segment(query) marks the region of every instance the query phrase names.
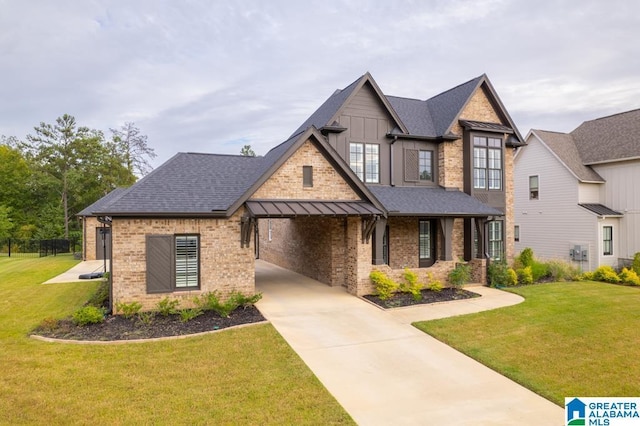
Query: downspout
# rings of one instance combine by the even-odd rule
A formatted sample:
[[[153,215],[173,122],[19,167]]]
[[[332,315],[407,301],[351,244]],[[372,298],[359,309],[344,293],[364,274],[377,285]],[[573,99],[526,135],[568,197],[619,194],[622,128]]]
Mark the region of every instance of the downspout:
[[[393,146],[399,137],[395,136],[394,136],[390,143],[390,186],[394,187],[395,186],[394,175],[394,150]]]

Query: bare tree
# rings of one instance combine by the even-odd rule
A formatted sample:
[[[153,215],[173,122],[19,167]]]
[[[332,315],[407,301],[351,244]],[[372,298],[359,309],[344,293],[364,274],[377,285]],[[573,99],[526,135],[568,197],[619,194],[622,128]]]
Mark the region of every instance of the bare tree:
[[[121,129],[110,129],[113,135],[113,141],[116,145],[118,150],[122,156],[126,167],[130,172],[139,176],[143,176],[150,172],[153,168],[149,161],[157,156],[153,148],[149,147],[147,135],[141,134],[140,129],[132,122],[127,122],[119,128]]]

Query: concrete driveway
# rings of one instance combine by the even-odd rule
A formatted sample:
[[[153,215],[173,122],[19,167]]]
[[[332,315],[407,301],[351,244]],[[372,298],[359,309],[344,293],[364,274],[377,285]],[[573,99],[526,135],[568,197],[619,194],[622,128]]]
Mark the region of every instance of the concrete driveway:
[[[562,425],[565,410],[409,325],[413,314],[406,308],[393,313],[382,310],[348,293],[342,288],[334,288],[265,262],[256,261],[256,286],[263,296],[257,307],[274,326],[359,425]],[[491,302],[490,294],[474,302],[489,305],[518,303],[518,299],[505,298],[502,302]],[[452,306],[461,302],[448,302],[446,311],[451,315],[457,312]],[[498,298],[505,292],[481,287]],[[429,318],[428,307],[421,307],[417,312]],[[442,311],[442,303],[433,309]],[[464,303],[463,311],[471,309]],[[488,307],[476,307],[479,311]]]

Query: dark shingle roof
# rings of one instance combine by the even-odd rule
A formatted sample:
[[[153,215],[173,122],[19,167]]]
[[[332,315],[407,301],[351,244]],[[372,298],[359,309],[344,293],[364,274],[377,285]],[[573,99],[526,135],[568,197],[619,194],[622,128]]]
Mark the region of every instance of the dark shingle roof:
[[[410,135],[431,136],[438,136],[434,126],[428,106],[426,101],[414,99],[391,96],[386,96],[388,100],[409,131]]]
[[[623,214],[607,207],[601,204],[593,203],[581,203],[580,206],[600,216],[623,216]]]
[[[433,97],[426,101],[433,121],[436,132],[438,136],[445,134],[463,107],[485,76],[483,75]]]
[[[538,130],[531,130],[558,158],[581,182],[604,182],[604,179],[590,167],[584,165],[579,154],[575,141],[571,134],[553,132]]]
[[[112,202],[118,198],[126,192],[127,188],[116,188],[103,197],[87,207],[77,214],[77,216],[93,216],[93,212],[102,210],[101,209],[105,206]]]
[[[640,132],[640,109],[629,111],[589,121],[583,123],[571,133],[577,143],[578,150],[584,164],[593,164],[619,160],[640,158],[640,145],[638,141]]]
[[[457,190],[446,190],[442,188],[402,187],[370,186],[369,189],[391,215],[426,215],[449,216],[502,216],[504,213],[483,203],[467,194]]]
[[[205,214],[214,211],[224,211],[239,198],[254,181],[256,174],[250,172],[259,170],[265,158],[259,157],[187,153],[179,153],[131,187],[124,193],[112,201],[103,203],[94,212],[109,214],[177,213],[188,214]]]

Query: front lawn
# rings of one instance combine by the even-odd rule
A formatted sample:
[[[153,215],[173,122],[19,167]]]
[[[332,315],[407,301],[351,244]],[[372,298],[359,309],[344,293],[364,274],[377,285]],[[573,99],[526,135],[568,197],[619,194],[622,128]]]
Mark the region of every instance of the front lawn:
[[[558,404],[564,407],[564,396],[640,396],[640,288],[593,282],[572,282],[533,285],[510,290],[526,298],[522,304],[491,311],[439,320],[414,323],[418,328]]]
[[[95,282],[43,285],[39,284],[76,264],[70,255],[52,258],[0,259],[0,410],[0,423],[19,424],[350,424],[354,422],[270,324],[247,327],[194,338],[150,343],[101,346],[47,343],[28,338],[28,333],[46,317],[63,318],[81,306],[98,286]]]

